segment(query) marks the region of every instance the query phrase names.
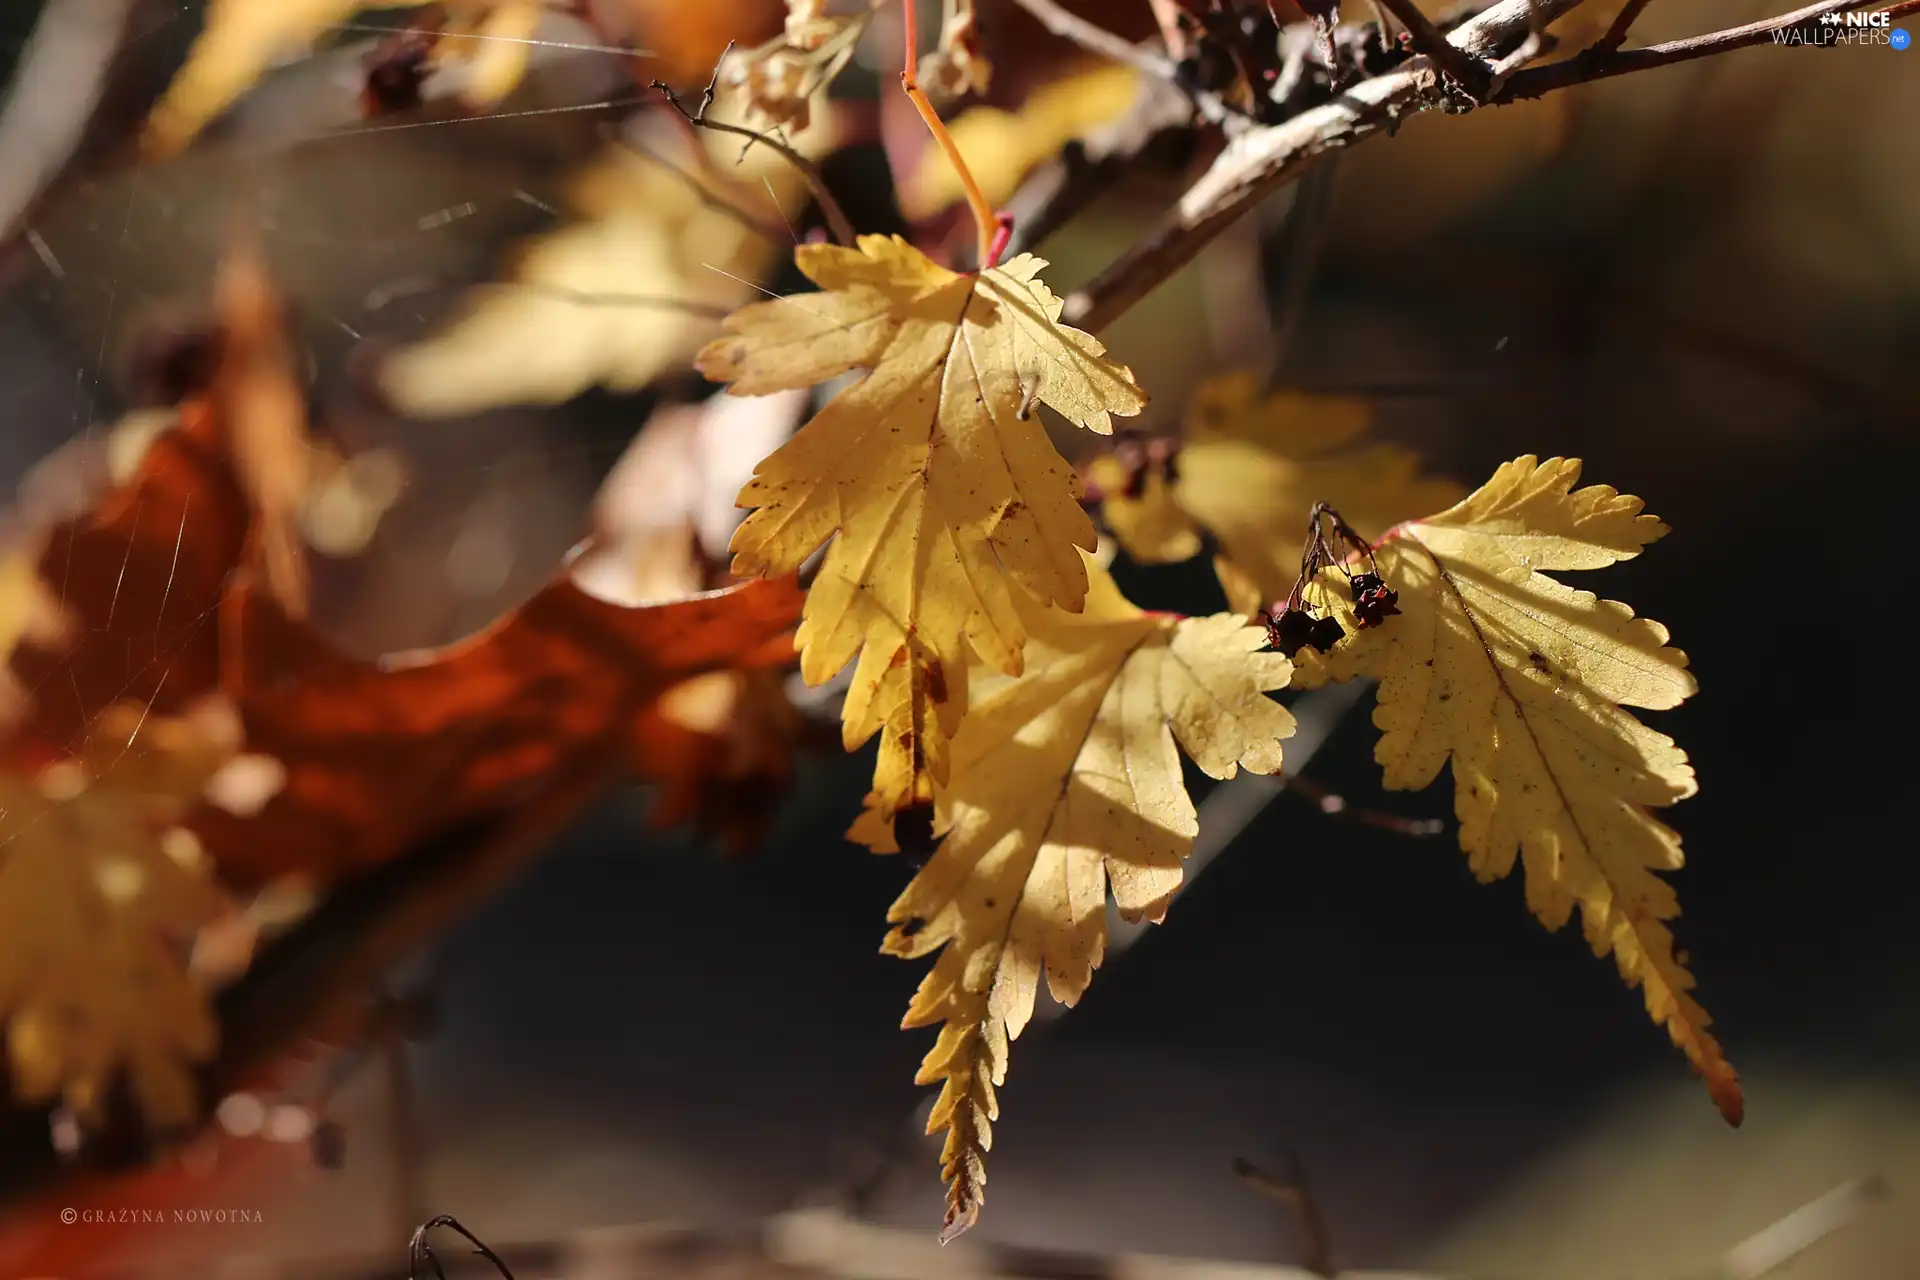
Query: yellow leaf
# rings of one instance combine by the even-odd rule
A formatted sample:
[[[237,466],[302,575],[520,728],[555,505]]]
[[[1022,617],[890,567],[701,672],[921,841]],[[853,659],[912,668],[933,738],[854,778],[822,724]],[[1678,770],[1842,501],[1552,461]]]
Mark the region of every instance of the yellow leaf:
[[[86,1121],[95,1121],[112,1080],[124,1071],[144,1115],[157,1131],[191,1122],[198,1107],[190,1066],[212,1054],[217,1033],[205,987],[187,970],[195,933],[221,916],[227,902],[202,860],[182,855],[192,844],[169,838],[169,824],[184,814],[231,755],[233,742],[197,720],[148,718],[141,707],[122,704],[101,717],[82,756],[31,776],[0,770],[0,1022],[5,1024],[15,1094],[30,1106],[61,1098]]]
[[[505,404],[558,404],[598,385],[619,392],[635,392],[684,360],[717,330],[717,324],[686,309],[734,308],[754,296],[754,282],[772,266],[778,246],[758,230],[712,207],[717,200],[751,211],[778,228],[804,198],[804,184],[790,165],[762,146],[741,152],[739,139],[710,135],[691,141],[677,133],[653,140],[654,154],[613,145],[576,180],[569,202],[575,221],[530,243],[516,267],[514,283],[485,287],[461,317],[443,331],[388,358],[378,375],[384,392],[404,413],[426,417],[457,416]],[[806,155],[819,155],[835,143],[835,130],[822,124],[796,146]],[[723,102],[714,108],[715,119],[732,119]]]
[[[1063,146],[1118,118],[1138,98],[1141,75],[1131,67],[1105,64],[1038,87],[1014,113],[986,105],[965,110],[947,128],[989,201],[1002,207],[1032,169],[1058,154]],[[902,214],[912,222],[928,218],[965,198],[953,165],[943,162],[920,163],[900,186],[898,196]]]
[[[780,130],[791,139],[810,131],[814,107],[823,100],[829,86],[852,59],[872,14],[872,9],[851,16],[827,16],[823,4],[791,3],[782,36],[724,58],[718,77],[727,88],[741,94],[749,124],[764,130]]]
[[[205,126],[237,101],[279,58],[303,52],[332,28],[369,11],[420,7],[417,0],[209,0],[203,31],[182,67],[149,118],[142,143],[150,157],[163,158],[183,150]],[[435,56],[467,62],[468,82],[462,98],[474,108],[491,107],[513,90],[524,75],[533,46],[531,38],[545,11],[545,0],[447,0],[451,11],[446,38],[436,43]]]
[[[919,1073],[918,1083],[944,1082],[928,1132],[948,1131],[943,1161],[949,1185],[948,1233],[964,1230],[977,1216],[1009,1046],[1031,1019],[1043,972],[1054,999],[1072,1005],[1086,989],[1104,953],[1108,886],[1123,918],[1159,920],[1178,885],[1197,827],[1175,743],[1212,777],[1278,772],[1293,718],[1264,693],[1286,686],[1291,664],[1265,649],[1266,633],[1236,614],[1187,619],[1142,613],[1125,600],[1102,569],[1090,566],[1091,588],[1081,615],[1022,604],[1031,632],[1026,673],[1013,679],[984,674],[981,695],[954,739],[952,783],[938,792],[939,849],[890,908],[885,951],[908,959],[941,953],[911,1003],[904,1027],[944,1024]],[[884,853],[895,846],[879,811],[868,810],[850,833]]]
[[[1202,528],[1218,538],[1220,576],[1231,606],[1250,613],[1289,593],[1298,576],[1301,535],[1314,502],[1330,502],[1364,536],[1373,537],[1397,522],[1455,501],[1459,486],[1422,475],[1415,456],[1398,446],[1363,443],[1371,415],[1364,400],[1281,391],[1263,396],[1252,374],[1233,374],[1208,382],[1196,395],[1185,421],[1174,482],[1153,471],[1136,499],[1124,495],[1126,477],[1113,457],[1097,458],[1088,471],[1103,492],[1102,515],[1131,558],[1157,564],[1189,558],[1200,550]]]
[[[1566,924],[1576,904],[1596,955],[1612,953],[1625,980],[1642,988],[1648,1010],[1703,1075],[1722,1114],[1737,1125],[1743,1112],[1739,1082],[1691,992],[1696,983],[1676,957],[1668,921],[1680,913],[1675,893],[1657,874],[1683,865],[1679,836],[1648,813],[1695,793],[1695,777],[1683,751],[1621,708],[1671,709],[1697,688],[1665,628],[1618,603],[1566,587],[1542,571],[1592,569],[1630,558],[1667,531],[1637,499],[1600,485],[1575,490],[1579,461],[1525,456],[1502,466],[1482,488],[1438,516],[1400,526],[1378,548],[1379,573],[1398,594],[1399,616],[1359,631],[1337,569],[1325,572],[1326,597],[1351,635],[1324,657],[1302,649],[1294,683],[1303,687],[1361,676],[1379,680],[1375,724],[1383,731],[1376,753],[1389,789],[1422,789],[1451,762],[1461,845],[1480,880],[1501,879],[1522,859],[1529,907],[1551,929]]]
[[[330,28],[366,10],[411,7],[400,0],[209,0],[204,29],[147,123],[144,144],[150,156],[169,156],[184,148],[208,123],[231,105],[280,57],[304,50]]]
[[[1110,433],[1112,414],[1137,414],[1146,399],[1127,369],[1110,361],[1093,337],[1057,323],[1062,303],[1036,277],[1043,263],[1025,254],[994,270],[964,276],[939,267],[898,237],[867,236],[856,249],[805,245],[795,252],[798,265],[824,291],[749,305],[728,320],[729,333],[700,352],[699,369],[740,396],[810,385],[859,367],[869,370],[759,466],[737,501],[754,509],[732,539],[737,576],[790,573],[837,533],[808,596],[798,637],[803,677],[819,685],[860,655],[843,713],[843,739],[851,749],[885,727],[874,790],[885,811],[931,800],[933,784],[946,778],[946,743],[967,707],[965,642],[993,669],[1017,675],[1026,634],[1014,603],[1022,595],[1078,611],[1088,584],[1078,549],[1096,546],[1094,528],[1075,498],[1073,478],[1030,409],[1046,403],[1083,428]]]
[[[436,44],[436,54],[443,60],[450,58],[464,63],[467,76],[460,99],[474,110],[489,110],[512,93],[524,77],[530,63],[536,32],[546,11],[546,0],[483,0],[468,21],[449,25],[446,37]]]

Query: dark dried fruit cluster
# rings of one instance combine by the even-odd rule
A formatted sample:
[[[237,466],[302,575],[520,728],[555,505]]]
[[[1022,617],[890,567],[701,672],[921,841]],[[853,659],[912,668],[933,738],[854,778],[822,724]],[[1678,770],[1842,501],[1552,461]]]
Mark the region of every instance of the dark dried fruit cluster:
[[[1276,617],[1270,614],[1262,615],[1271,647],[1291,659],[1305,646],[1324,653],[1344,637],[1345,633],[1338,620],[1331,616],[1316,618],[1307,608],[1286,608]]]
[[[1388,617],[1398,615],[1398,595],[1379,574],[1372,545],[1358,535],[1337,512],[1323,503],[1313,509],[1299,578],[1286,600],[1277,602],[1259,617],[1267,630],[1269,646],[1291,659],[1305,646],[1324,654],[1345,637],[1345,630],[1331,612],[1317,617],[1307,598],[1308,587],[1330,566],[1343,566],[1351,555],[1363,556],[1369,568],[1357,574],[1348,572],[1348,584],[1353,602],[1356,627],[1365,629],[1381,625]],[[1332,538],[1327,535],[1327,524],[1331,524]]]
[[[1353,576],[1350,583],[1355,607],[1355,617],[1360,628],[1379,626],[1389,616],[1398,615],[1397,593],[1389,588],[1377,573],[1369,572]]]

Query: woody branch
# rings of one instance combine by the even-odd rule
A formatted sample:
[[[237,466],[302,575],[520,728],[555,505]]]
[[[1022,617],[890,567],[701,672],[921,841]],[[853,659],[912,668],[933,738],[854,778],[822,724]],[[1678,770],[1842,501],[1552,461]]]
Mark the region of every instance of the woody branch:
[[[1582,0],[1499,0],[1445,34],[1449,53],[1422,52],[1391,70],[1344,86],[1333,99],[1275,124],[1251,128],[1235,136],[1154,229],[1066,301],[1064,321],[1095,332],[1120,316],[1191,260],[1220,232],[1275,191],[1337,153],[1420,113],[1440,107],[1456,113],[1516,101],[1579,84],[1770,43],[1775,33],[1825,14],[1870,8],[1869,0],[1827,0],[1762,21],[1670,43],[1631,49],[1620,49],[1625,24],[1618,24],[1592,48],[1568,60],[1525,71],[1518,66],[1545,48],[1537,33],[1581,5]],[[1463,85],[1457,71],[1491,64],[1495,72],[1478,98],[1481,76],[1469,72]],[[1883,10],[1894,19],[1920,10],[1920,0],[1904,0]],[[1430,24],[1415,34],[1415,45],[1428,44],[1440,33]]]

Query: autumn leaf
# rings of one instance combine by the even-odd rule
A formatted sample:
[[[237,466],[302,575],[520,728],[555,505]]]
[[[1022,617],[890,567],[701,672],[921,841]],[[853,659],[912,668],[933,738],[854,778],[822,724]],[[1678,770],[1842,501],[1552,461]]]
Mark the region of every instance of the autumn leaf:
[[[1564,925],[1578,905],[1587,938],[1598,955],[1612,954],[1625,981],[1642,988],[1648,1010],[1703,1076],[1724,1117],[1738,1125],[1744,1108],[1737,1076],[1708,1028],[1711,1019],[1691,994],[1696,982],[1677,958],[1668,922],[1679,914],[1676,894],[1658,874],[1683,865],[1679,836],[1648,813],[1694,794],[1697,785],[1686,756],[1672,740],[1640,723],[1622,707],[1673,708],[1696,690],[1683,653],[1667,646],[1668,631],[1621,604],[1564,586],[1544,571],[1594,569],[1633,557],[1668,530],[1634,498],[1599,485],[1576,489],[1578,460],[1525,456],[1502,466],[1484,486],[1441,514],[1399,526],[1377,547],[1378,572],[1398,595],[1399,616],[1358,629],[1337,567],[1320,578],[1335,614],[1353,635],[1323,657],[1303,649],[1297,659],[1296,686],[1368,676],[1379,681],[1374,722],[1383,731],[1376,753],[1389,789],[1420,789],[1451,763],[1461,844],[1480,880],[1500,879],[1522,860],[1529,906],[1550,929]]]
[[[1087,471],[1101,495],[1102,515],[1131,558],[1148,564],[1184,560],[1201,551],[1203,529],[1218,541],[1216,565],[1231,606],[1251,613],[1288,594],[1299,574],[1299,533],[1314,502],[1328,501],[1364,536],[1375,536],[1396,522],[1456,501],[1460,487],[1422,474],[1415,456],[1394,445],[1364,443],[1371,413],[1362,399],[1282,391],[1264,395],[1252,374],[1232,374],[1208,382],[1195,394],[1183,427],[1172,480],[1163,469],[1147,469],[1133,498],[1123,466],[1111,454],[1095,458]]]
[[[714,207],[722,203],[764,219],[785,240],[787,219],[797,216],[807,188],[792,166],[763,146],[741,152],[738,139],[677,131],[634,146],[612,145],[575,180],[567,200],[571,222],[526,244],[507,283],[483,287],[447,328],[386,358],[377,377],[392,404],[413,416],[446,417],[509,404],[555,404],[600,385],[619,393],[637,391],[688,359],[718,328],[704,313],[736,307],[754,296],[754,283],[773,266],[779,245],[763,229]],[[809,157],[822,154],[837,141],[835,128],[825,120],[794,145]],[[723,98],[712,108],[715,119],[731,120],[732,101]]]
[[[86,1121],[98,1121],[113,1082],[123,1071],[143,1115],[155,1130],[177,1129],[199,1113],[191,1067],[212,1053],[217,1034],[206,990],[189,971],[190,946],[198,930],[221,916],[226,900],[195,840],[177,825],[232,756],[238,733],[229,713],[182,719],[151,717],[141,705],[120,703],[98,719],[79,756],[31,771],[0,767],[0,1025],[4,1025],[15,1095],[30,1106],[58,1099]]]
[[[243,581],[223,598],[222,634],[237,643],[223,675],[245,725],[248,748],[285,762],[287,781],[255,816],[202,809],[192,824],[228,877],[245,885],[301,870],[329,883],[379,864],[440,833],[507,811],[587,755],[627,760],[657,776],[678,776],[682,766],[645,750],[661,740],[652,727],[655,700],[665,689],[704,673],[785,662],[800,596],[791,579],[773,579],[651,606],[629,607],[595,598],[564,573],[520,608],[486,630],[453,645],[365,660],[340,652]]]
[[[1073,478],[1030,410],[1040,402],[1093,432],[1110,432],[1112,416],[1138,413],[1145,394],[1093,337],[1058,324],[1061,303],[1038,278],[1041,261],[1025,254],[996,269],[964,276],[938,266],[898,237],[867,236],[856,249],[802,245],[795,261],[823,292],[750,305],[729,318],[730,333],[701,351],[697,367],[741,396],[812,384],[861,367],[869,370],[759,466],[738,503],[754,509],[733,538],[735,575],[790,573],[837,533],[808,595],[799,637],[803,677],[817,685],[860,656],[843,714],[844,741],[851,750],[884,728],[874,792],[885,811],[927,801],[947,772],[946,743],[967,707],[965,643],[993,669],[1017,675],[1026,632],[1014,604],[1020,594],[1077,611],[1088,585],[1078,549],[1096,545],[1092,524],[1073,496]]]
[[[1009,1045],[1031,1018],[1043,973],[1054,999],[1072,1005],[1086,989],[1104,952],[1108,887],[1123,918],[1160,920],[1177,888],[1198,827],[1175,744],[1212,778],[1231,778],[1241,766],[1265,774],[1281,769],[1281,740],[1294,731],[1291,715],[1265,694],[1288,684],[1289,661],[1264,649],[1266,633],[1235,614],[1186,619],[1140,612],[1094,564],[1084,611],[1077,615],[1020,603],[1031,633],[1025,673],[1012,679],[984,672],[978,696],[954,740],[952,781],[937,792],[938,851],[889,909],[885,952],[909,959],[940,953],[905,1016],[904,1027],[942,1024],[937,1043],[922,1064],[917,1082],[943,1084],[928,1132],[947,1131],[943,1162],[948,1187],[947,1236],[965,1229],[978,1215]],[[850,833],[882,853],[898,847],[880,809],[870,807]]]
[[[328,32],[364,12],[422,7],[413,0],[209,0],[203,31],[184,64],[151,114],[142,141],[149,158],[166,158],[181,151],[213,120],[233,104],[280,58],[306,50]],[[467,79],[460,97],[472,109],[490,109],[517,86],[525,74],[533,46],[531,39],[547,8],[544,0],[442,0],[450,13],[433,49],[436,63],[460,63]]]
[[[491,109],[512,93],[527,73],[535,43],[534,38],[547,9],[546,0],[468,0],[463,4],[456,0],[452,19],[435,48],[438,61],[460,64],[466,76],[460,95],[465,105],[476,110]]]
[[[263,4],[256,0],[209,0],[203,30],[178,73],[148,120],[143,145],[150,157],[162,158],[180,151],[213,119],[229,107],[281,56],[307,48],[333,26],[367,10],[413,7],[404,0],[278,0]]]
[[[223,689],[244,719],[248,750],[282,761],[285,789],[256,813],[207,806],[188,819],[223,876],[244,888],[298,872],[325,886],[398,853],[413,839],[485,814],[541,780],[541,771],[596,749],[646,778],[668,779],[681,799],[707,782],[681,753],[689,733],[660,728],[656,698],[676,683],[711,672],[771,668],[790,661],[801,595],[789,578],[642,608],[599,599],[565,571],[523,608],[461,644],[368,662],[343,656],[243,575],[250,511],[220,434],[204,414],[152,439],[132,478],[43,535],[32,575],[13,569],[20,591],[0,595],[0,640],[21,629],[7,664],[6,757],[36,767],[79,748],[95,731],[95,719],[118,701],[139,702],[157,715],[178,714]]]
[[[943,0],[942,24],[935,50],[919,59],[918,72],[919,79],[944,97],[955,98],[971,93],[984,93],[991,83],[992,67],[982,47],[978,17],[974,0]]]
[[[828,88],[853,58],[873,12],[871,8],[853,15],[827,15],[820,3],[792,3],[786,18],[783,35],[725,57],[720,63],[718,80],[738,96],[745,109],[746,123],[761,130],[778,130],[797,141],[814,142],[808,138],[815,108],[824,101]]]
[[[10,590],[1,597],[26,612],[30,624],[5,654],[0,732],[11,756],[41,763],[79,749],[97,716],[119,701],[137,702],[162,715],[176,714],[218,687],[218,634],[212,622],[223,588],[242,558],[252,514],[207,415],[200,413],[192,425],[152,435],[127,481],[86,496],[81,508],[39,534],[30,552],[22,552],[24,598]]]
[[[1103,65],[1037,86],[1016,112],[985,105],[965,110],[946,126],[989,202],[1003,206],[1030,171],[1094,129],[1118,119],[1137,99],[1141,89],[1141,74],[1129,66]],[[929,218],[963,199],[964,193],[953,167],[930,144],[910,172],[899,183],[898,198],[902,215],[914,222]]]

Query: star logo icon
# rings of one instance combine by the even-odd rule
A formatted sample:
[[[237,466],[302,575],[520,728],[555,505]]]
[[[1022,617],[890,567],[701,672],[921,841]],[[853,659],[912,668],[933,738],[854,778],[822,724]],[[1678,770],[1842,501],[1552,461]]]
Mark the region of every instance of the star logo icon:
[[[1839,25],[1842,21],[1842,16],[1837,12],[1828,12],[1821,15],[1819,20],[1821,24],[1830,26]]]

